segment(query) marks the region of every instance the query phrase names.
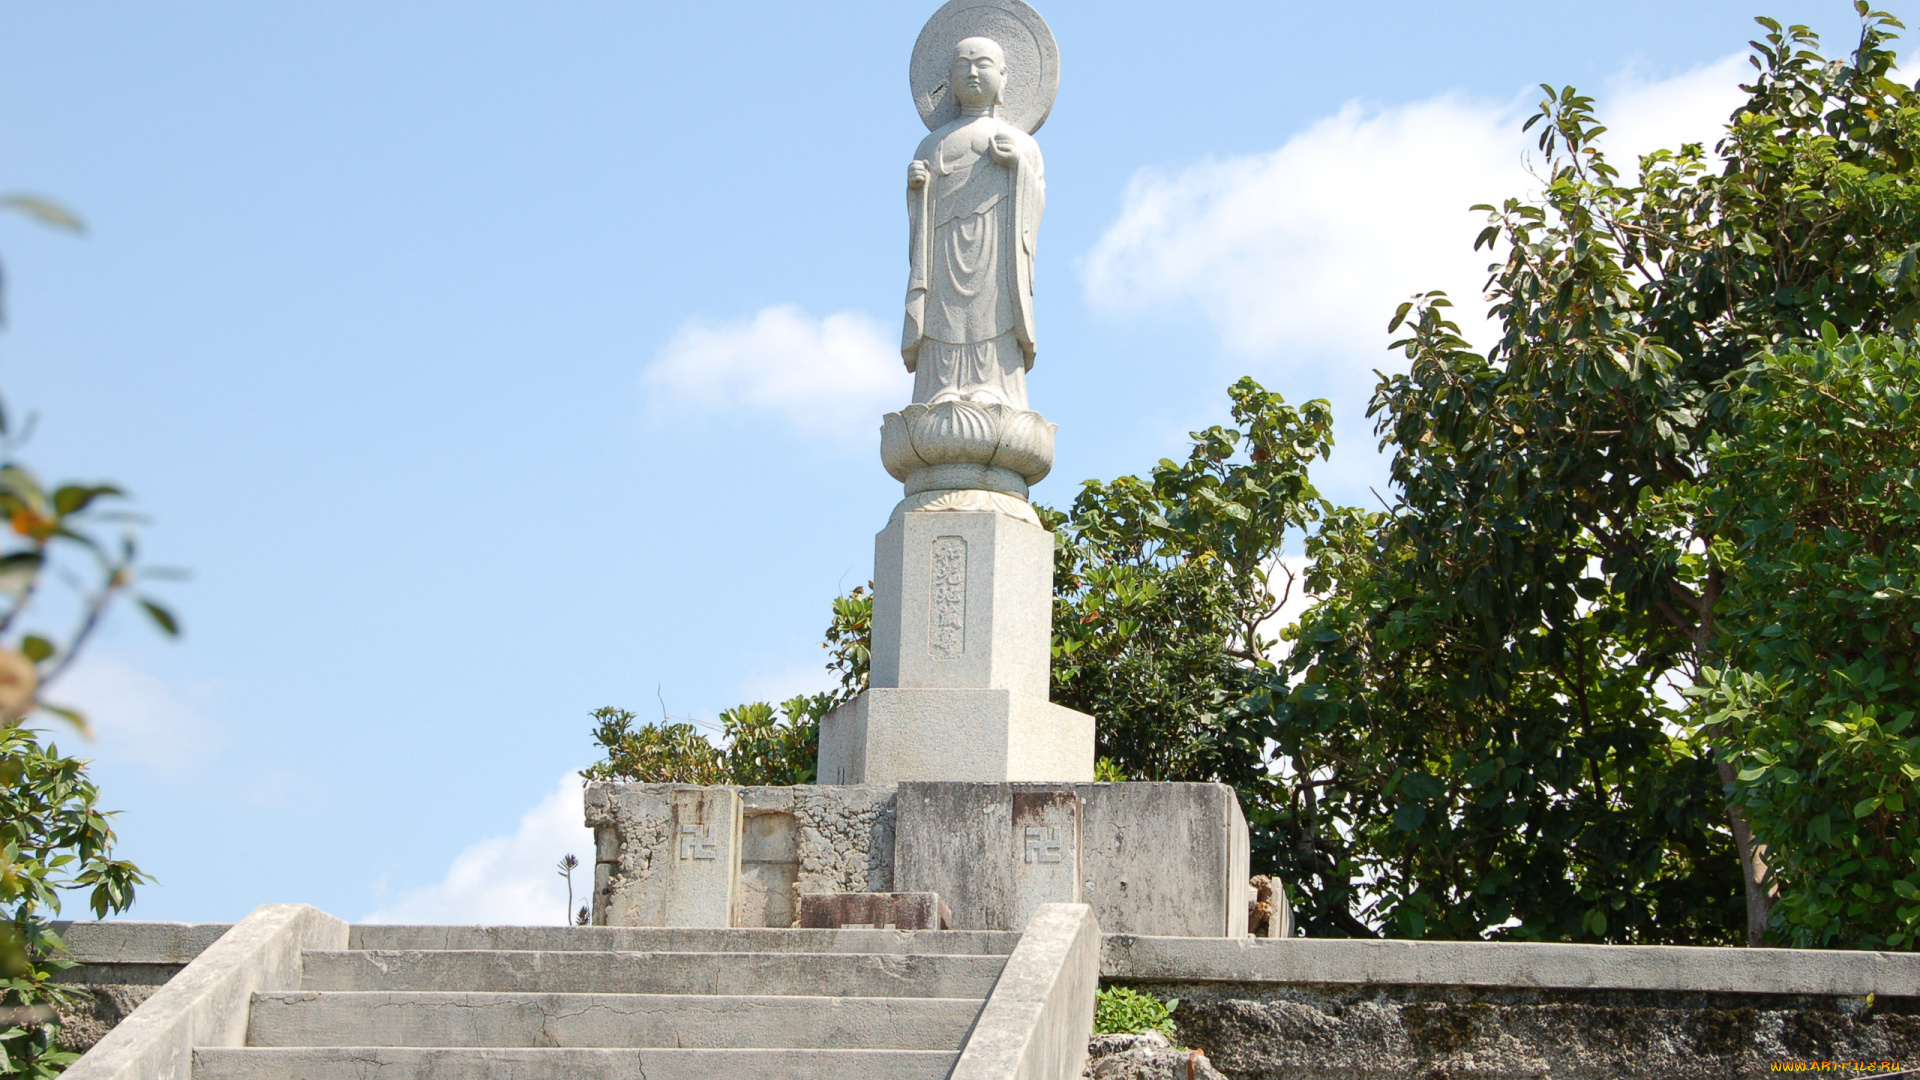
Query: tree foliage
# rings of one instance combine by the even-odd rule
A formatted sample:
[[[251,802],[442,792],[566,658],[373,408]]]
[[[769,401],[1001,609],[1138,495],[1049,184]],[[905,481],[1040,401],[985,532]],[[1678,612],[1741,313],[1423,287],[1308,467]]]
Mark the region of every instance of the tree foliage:
[[[114,858],[110,815],[98,809],[98,793],[81,760],[64,756],[38,733],[17,725],[0,728],[0,912],[4,912],[6,930],[19,946],[1,980],[0,1008],[10,1009],[14,1020],[0,1024],[0,1075],[50,1076],[78,1056],[57,1047],[57,1024],[49,1007],[64,1002],[74,991],[52,981],[56,973],[73,966],[48,921],[61,909],[61,892],[82,890],[96,919],[130,907],[137,883],[147,880],[132,863]]]
[[[1715,560],[1728,582],[1718,609],[1717,663],[1697,695],[1709,724],[1730,734],[1737,769],[1735,796],[1760,840],[1776,853],[1773,868],[1780,895],[1775,921],[1789,944],[1914,949],[1920,926],[1920,731],[1913,727],[1920,694],[1920,349],[1907,340],[1837,339],[1826,342],[1765,355],[1744,373],[1734,402],[1738,423],[1709,447],[1715,473],[1745,478],[1716,488],[1707,501],[1717,520]]]
[[[1300,823],[1300,848],[1358,851],[1349,866],[1323,853],[1292,868],[1320,886],[1308,907],[1322,915],[1360,898],[1343,875],[1365,874],[1373,919],[1395,933],[1617,940],[1723,940],[1740,930],[1731,905],[1744,883],[1749,941],[1769,924],[1764,844],[1750,843],[1741,803],[1718,828],[1734,735],[1721,726],[1688,727],[1661,683],[1691,684],[1713,663],[1726,576],[1706,493],[1744,478],[1717,474],[1708,446],[1738,421],[1738,384],[1757,353],[1833,325],[1873,333],[1911,324],[1920,200],[1913,187],[1916,94],[1889,79],[1894,19],[1861,6],[1862,41],[1848,61],[1828,62],[1810,30],[1764,21],[1747,95],[1711,159],[1698,144],[1648,155],[1628,182],[1597,148],[1603,128],[1585,95],[1551,88],[1529,127],[1540,129],[1542,197],[1494,205],[1478,244],[1498,254],[1488,285],[1501,337],[1483,356],[1447,317],[1447,298],[1428,293],[1400,309],[1409,371],[1383,381],[1372,405],[1393,458],[1394,506],[1318,538],[1315,587],[1331,595],[1303,624],[1287,681],[1253,712],[1281,743],[1312,753],[1315,732],[1345,733],[1340,763],[1311,757],[1320,817]],[[1751,874],[1727,875],[1729,834]]]
[[[1308,480],[1308,464],[1331,449],[1331,411],[1323,400],[1295,408],[1248,378],[1228,389],[1233,425],[1197,431],[1186,461],[1161,460],[1148,477],[1086,482],[1068,514],[1047,513],[1056,535],[1053,700],[1098,717],[1099,753],[1127,778],[1151,780],[1222,780],[1253,788],[1264,773],[1258,744],[1249,744],[1224,720],[1224,711],[1248,690],[1250,673],[1266,662],[1275,631],[1267,626],[1289,594],[1293,574],[1277,564],[1286,535],[1317,523],[1325,505]]]

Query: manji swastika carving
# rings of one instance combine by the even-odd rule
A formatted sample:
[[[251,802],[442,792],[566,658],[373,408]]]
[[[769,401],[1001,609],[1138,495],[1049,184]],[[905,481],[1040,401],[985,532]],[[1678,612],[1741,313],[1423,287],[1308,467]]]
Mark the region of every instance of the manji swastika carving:
[[[1024,830],[1024,862],[1031,864],[1057,864],[1063,862],[1063,846],[1060,839],[1060,829],[1056,826],[1027,826]]]
[[[678,856],[679,860],[713,860],[718,858],[717,825],[681,825],[679,831]]]

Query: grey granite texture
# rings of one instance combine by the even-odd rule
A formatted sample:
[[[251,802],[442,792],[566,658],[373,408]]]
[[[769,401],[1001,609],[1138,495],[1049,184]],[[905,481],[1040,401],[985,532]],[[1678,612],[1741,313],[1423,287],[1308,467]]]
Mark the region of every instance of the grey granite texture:
[[[1247,827],[1231,787],[1219,784],[1155,783],[999,784],[931,781],[902,783],[897,801],[896,888],[939,893],[961,929],[1010,929],[1021,925],[1040,902],[1087,902],[1105,931],[1201,937],[1245,936],[1249,895]]]
[[[1069,1080],[1081,1073],[1093,1024],[1098,975],[1100,931],[1090,908],[1082,904],[1045,904],[1034,913],[989,995],[950,1075],[950,1080]]]
[[[1467,1076],[1480,1080],[1627,1080],[1660,1077],[1748,1078],[1767,1074],[1775,1062],[1896,1061],[1912,1068],[1920,1059],[1920,999],[1877,999],[1870,1009],[1863,998],[1747,994],[1402,986],[1151,983],[1135,987],[1163,997],[1178,997],[1179,1041],[1205,1050],[1216,1067],[1233,1080],[1299,1080],[1331,1076],[1376,1080],[1434,1080]]]
[[[1003,689],[1045,701],[1049,691],[1050,627],[1054,540],[1046,529],[993,512],[914,511],[892,520],[876,538],[871,684],[875,688]],[[890,779],[973,779],[971,772]],[[1079,780],[1077,776],[1051,776],[1038,779]],[[939,742],[936,730],[926,735]]]
[[[897,688],[873,687],[832,711],[822,720],[817,774],[823,784],[879,784],[911,780],[1063,782],[1092,779],[1094,764],[1094,721],[1091,716],[1017,691],[988,688]]]

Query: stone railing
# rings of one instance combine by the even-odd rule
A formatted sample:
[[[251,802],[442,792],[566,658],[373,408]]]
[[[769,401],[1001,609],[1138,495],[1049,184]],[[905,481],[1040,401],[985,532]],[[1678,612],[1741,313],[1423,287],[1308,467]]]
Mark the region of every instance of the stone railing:
[[[345,949],[350,931],[346,923],[307,905],[265,905],[219,936],[62,1075],[71,1080],[148,1080],[155,1077],[189,1077],[194,1047],[244,1045],[249,1001],[256,991],[299,988],[302,949]]]
[[[1035,911],[991,992],[951,1074],[949,1080],[1069,1080],[1080,1076],[1087,1054],[1099,978],[1100,934],[1090,906],[1083,904],[1043,904]]]

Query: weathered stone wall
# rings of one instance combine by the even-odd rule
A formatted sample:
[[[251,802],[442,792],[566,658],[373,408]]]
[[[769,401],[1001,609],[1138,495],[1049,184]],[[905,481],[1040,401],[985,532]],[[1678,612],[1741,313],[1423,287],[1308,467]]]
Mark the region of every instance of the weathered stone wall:
[[[1920,998],[1810,997],[1792,995],[1428,986],[1131,982],[1138,989],[1182,1001],[1176,1012],[1181,1043],[1204,1050],[1216,1068],[1232,1080],[1302,1080],[1330,1076],[1400,1080],[1539,1078],[1575,1080],[1653,1077],[1749,1078],[1768,1073],[1773,1062],[1889,1061],[1920,1068]]]
[[[115,1026],[163,985],[169,974],[152,983],[91,983],[79,988],[74,997],[56,1008],[61,1027],[58,1043],[66,1049],[82,1053],[90,1049]]]
[[[85,1052],[230,927],[226,924],[195,924],[132,922],[57,922],[55,926],[79,966],[60,973],[55,981],[76,991],[72,999],[57,1010],[62,1027],[59,1043],[69,1050]]]

